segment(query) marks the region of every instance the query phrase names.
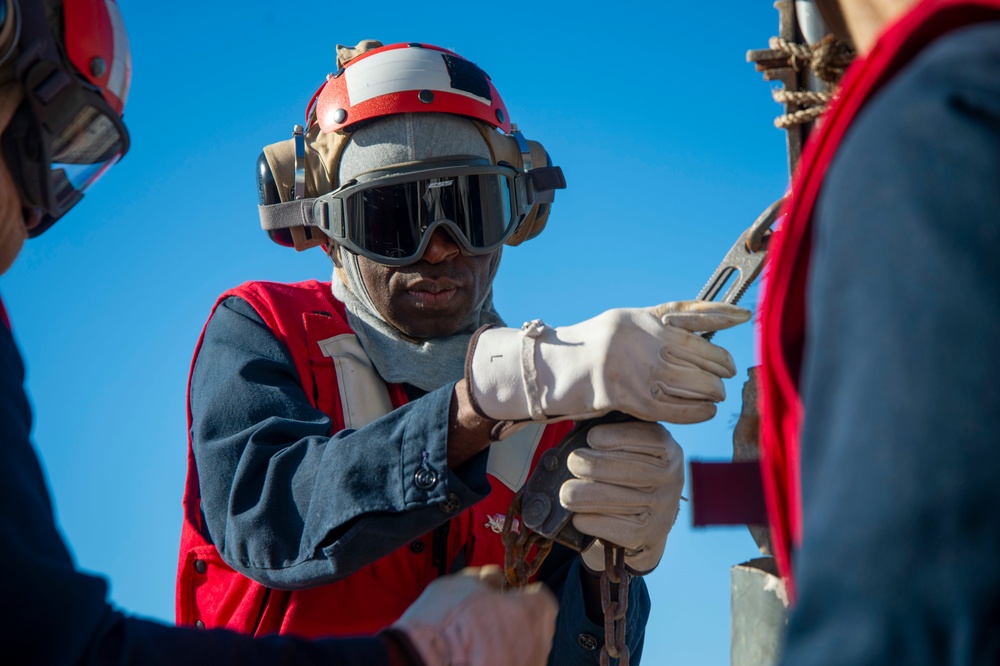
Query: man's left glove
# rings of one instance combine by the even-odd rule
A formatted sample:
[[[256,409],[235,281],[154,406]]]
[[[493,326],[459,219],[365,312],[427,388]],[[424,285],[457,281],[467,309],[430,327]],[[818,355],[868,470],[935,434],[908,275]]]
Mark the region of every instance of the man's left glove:
[[[501,591],[504,574],[497,565],[488,565],[478,568],[466,568],[459,573],[436,579],[390,628],[395,631],[402,632],[419,654],[424,666],[505,666],[510,664],[541,666],[546,663],[554,635],[558,604],[553,594],[541,583],[533,583],[517,590]]]
[[[643,575],[653,570],[659,562],[666,544],[667,536],[675,521],[684,484],[683,450],[664,427],[657,423],[633,421],[595,426],[588,434],[588,447],[579,448],[568,456],[567,467],[576,478],[562,483],[559,495],[561,504],[573,513],[573,526],[581,532],[599,539],[582,554],[585,565],[594,572],[601,572],[605,567],[603,540],[625,547],[625,565],[632,573]]]

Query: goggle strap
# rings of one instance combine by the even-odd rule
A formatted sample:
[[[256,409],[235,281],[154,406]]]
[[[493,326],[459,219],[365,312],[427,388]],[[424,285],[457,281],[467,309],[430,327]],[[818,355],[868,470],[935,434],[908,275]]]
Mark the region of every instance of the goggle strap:
[[[566,182],[561,167],[557,166],[548,166],[546,167],[538,167],[530,171],[530,181],[534,194],[534,203],[554,203],[555,189],[566,189]]]
[[[267,205],[258,205],[258,212],[262,229],[268,232],[272,232],[288,229],[294,232],[297,227],[317,228],[324,234],[337,240],[345,238],[340,207],[334,204],[332,214],[330,203],[316,198],[308,198]]]
[[[266,231],[275,231],[300,226],[315,227],[319,226],[313,219],[313,204],[316,199],[299,199],[291,201],[267,205],[259,205],[258,210],[262,229]]]

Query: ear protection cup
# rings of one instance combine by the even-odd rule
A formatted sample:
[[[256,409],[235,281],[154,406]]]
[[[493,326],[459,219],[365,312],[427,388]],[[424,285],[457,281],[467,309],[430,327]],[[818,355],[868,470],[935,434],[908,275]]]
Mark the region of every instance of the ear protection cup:
[[[334,190],[339,186],[336,176],[342,151],[351,137],[349,133],[322,133],[315,123],[305,135],[305,181],[304,198],[313,198]],[[264,147],[257,161],[257,180],[259,204],[265,206],[294,200],[295,139],[288,139]],[[294,248],[299,251],[326,244],[329,240],[320,230],[307,226],[267,231],[272,240],[281,245]]]
[[[511,134],[503,134],[480,122],[476,122],[477,127],[489,146],[495,164],[506,162],[520,169],[525,170],[524,158],[518,141]],[[517,231],[505,243],[510,246],[516,246],[539,235],[546,225],[551,208],[551,201],[536,201],[531,210],[519,226]],[[527,140],[532,164],[532,168],[551,166],[550,156],[541,143],[533,140]]]
[[[258,199],[259,205],[264,206],[276,204],[281,202],[276,181],[271,167],[262,151],[258,157],[256,166]],[[268,235],[275,243],[287,247],[294,247],[294,243],[289,229],[281,229],[277,230],[267,230]]]

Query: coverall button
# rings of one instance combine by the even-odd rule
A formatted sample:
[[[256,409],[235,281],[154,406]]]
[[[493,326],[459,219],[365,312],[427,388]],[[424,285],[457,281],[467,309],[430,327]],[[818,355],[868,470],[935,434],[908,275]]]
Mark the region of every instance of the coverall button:
[[[203,621],[199,619],[195,622],[195,626],[200,629],[205,629],[205,625]]]
[[[206,573],[207,569],[206,562],[200,559],[194,560],[194,567],[197,573],[202,574]]]
[[[437,474],[432,470],[423,466],[415,472],[414,479],[415,483],[418,488],[426,490],[434,486],[437,480]]]
[[[461,506],[461,502],[458,496],[454,493],[449,493],[445,502],[440,505],[442,510],[446,513],[454,513],[459,510]]]
[[[577,636],[578,644],[586,650],[593,651],[597,649],[599,644],[596,638],[590,634],[582,633]]]
[[[410,543],[410,548],[412,552],[418,554],[424,551],[425,546],[422,541],[417,540]]]

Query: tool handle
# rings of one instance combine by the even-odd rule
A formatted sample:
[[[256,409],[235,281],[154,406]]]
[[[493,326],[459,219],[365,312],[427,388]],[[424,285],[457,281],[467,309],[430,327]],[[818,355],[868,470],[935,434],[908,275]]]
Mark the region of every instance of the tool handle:
[[[587,437],[592,428],[598,425],[638,420],[617,410],[603,416],[578,422],[571,432],[567,434],[559,446],[543,453],[534,471],[525,486],[522,500],[521,519],[526,527],[539,534],[579,551],[586,549],[594,541],[594,537],[580,533],[571,523],[572,512],[564,508],[558,500],[560,487],[565,481],[575,478],[567,467],[568,456],[577,449],[588,446]]]

